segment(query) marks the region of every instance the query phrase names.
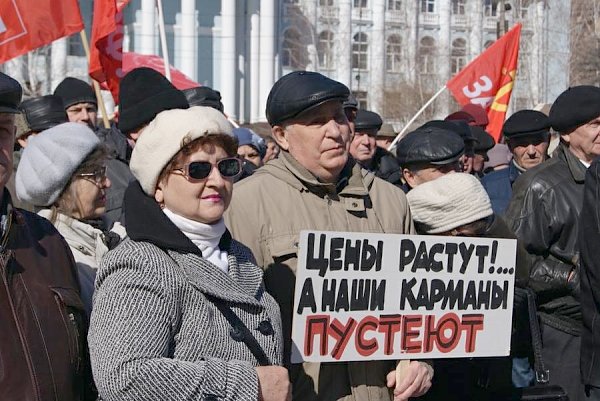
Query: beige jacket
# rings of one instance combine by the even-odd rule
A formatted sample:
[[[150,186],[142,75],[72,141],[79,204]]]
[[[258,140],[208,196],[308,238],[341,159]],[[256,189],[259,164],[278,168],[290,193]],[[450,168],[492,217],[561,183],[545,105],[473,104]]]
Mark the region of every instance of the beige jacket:
[[[295,274],[297,263],[297,247],[300,231],[304,229],[382,233],[415,233],[405,194],[400,189],[376,177],[356,164],[349,163],[337,185],[321,183],[285,151],[279,157],[258,170],[250,177],[235,185],[231,204],[226,215],[227,225],[235,239],[250,247],[259,265],[265,270],[265,285],[281,306],[285,342],[285,355],[289,358],[291,342],[291,322]],[[388,361],[361,362],[293,365],[291,371],[294,400],[315,400],[318,393],[320,400],[368,401],[391,400],[385,382],[386,374],[394,368],[394,362]]]

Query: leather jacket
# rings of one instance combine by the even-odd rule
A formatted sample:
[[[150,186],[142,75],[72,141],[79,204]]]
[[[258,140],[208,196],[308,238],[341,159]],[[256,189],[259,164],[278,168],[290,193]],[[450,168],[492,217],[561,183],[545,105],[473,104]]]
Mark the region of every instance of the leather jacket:
[[[8,191],[4,189],[2,215],[2,233],[0,243],[0,343],[0,399],[4,401],[22,400],[35,401],[74,401],[95,399],[95,395],[86,344],[87,321],[80,296],[74,261],[68,246],[49,221],[35,214],[19,209],[13,209]]]
[[[577,299],[579,290],[579,260],[578,239],[579,216],[581,211],[586,168],[564,144],[560,144],[551,159],[522,174],[513,185],[513,198],[506,212],[505,218],[517,236],[523,243],[532,261],[529,286],[535,291],[538,297],[538,309],[543,322],[559,330],[575,335],[579,335],[581,324],[581,308]],[[569,280],[570,273],[574,276]]]

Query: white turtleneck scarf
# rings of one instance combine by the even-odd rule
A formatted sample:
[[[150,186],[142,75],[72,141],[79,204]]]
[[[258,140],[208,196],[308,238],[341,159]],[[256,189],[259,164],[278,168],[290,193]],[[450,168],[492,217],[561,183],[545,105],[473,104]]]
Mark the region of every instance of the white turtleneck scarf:
[[[163,211],[168,218],[201,250],[203,257],[220,268],[222,270],[227,273],[228,271],[227,251],[221,251],[218,245],[220,240],[226,229],[223,218],[214,224],[206,224],[186,218],[175,213],[164,207]]]

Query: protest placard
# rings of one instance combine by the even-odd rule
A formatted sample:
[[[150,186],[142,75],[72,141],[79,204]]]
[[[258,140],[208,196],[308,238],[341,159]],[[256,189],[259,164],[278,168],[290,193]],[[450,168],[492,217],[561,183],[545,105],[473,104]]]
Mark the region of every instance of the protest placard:
[[[300,238],[293,316],[292,338],[293,342],[292,362],[312,361],[317,362],[395,359],[502,356],[509,355],[517,240],[456,237],[335,232],[303,231]]]

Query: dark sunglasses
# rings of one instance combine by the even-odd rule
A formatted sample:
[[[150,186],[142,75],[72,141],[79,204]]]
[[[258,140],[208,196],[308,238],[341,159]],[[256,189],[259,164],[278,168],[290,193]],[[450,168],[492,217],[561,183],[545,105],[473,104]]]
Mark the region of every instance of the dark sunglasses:
[[[179,171],[189,180],[199,180],[206,179],[210,174],[214,166],[212,163],[205,161],[193,161],[173,170]],[[240,159],[233,157],[223,159],[217,162],[216,167],[223,178],[233,178],[240,174],[242,165]]]

